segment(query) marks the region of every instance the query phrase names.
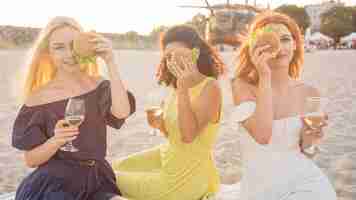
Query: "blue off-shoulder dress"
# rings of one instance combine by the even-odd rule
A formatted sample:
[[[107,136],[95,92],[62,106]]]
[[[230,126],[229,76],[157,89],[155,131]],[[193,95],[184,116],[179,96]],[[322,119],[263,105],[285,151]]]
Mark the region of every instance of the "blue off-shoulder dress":
[[[100,83],[96,89],[88,92],[79,96],[85,100],[86,113],[84,122],[79,127],[80,134],[73,142],[74,146],[80,150],[77,152],[67,152],[59,150],[48,161],[37,168],[22,181],[16,192],[16,200],[84,200],[109,199],[116,195],[120,195],[120,192],[116,185],[115,176],[110,164],[105,160],[107,145],[106,137],[107,135],[107,125],[112,127],[118,129],[124,124],[125,119],[119,119],[111,114],[111,94],[110,81],[105,80]],[[58,120],[64,119],[65,110],[68,99],[30,107],[26,105],[22,106],[14,123],[12,139],[12,144],[16,149],[27,151],[32,149],[44,143],[54,135],[54,129]],[[131,107],[131,113],[135,112],[135,99],[132,93],[128,92],[129,99]]]

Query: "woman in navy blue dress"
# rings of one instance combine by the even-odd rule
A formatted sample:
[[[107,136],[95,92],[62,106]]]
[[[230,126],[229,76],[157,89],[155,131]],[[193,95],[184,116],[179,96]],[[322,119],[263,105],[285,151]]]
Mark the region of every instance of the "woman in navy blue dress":
[[[110,80],[105,80],[99,76],[99,67],[96,62],[83,64],[79,63],[73,55],[72,46],[73,39],[83,30],[74,19],[66,17],[54,17],[41,32],[38,40],[34,45],[27,67],[28,71],[24,92],[24,103],[19,112],[13,127],[12,146],[23,151],[26,163],[30,168],[37,168],[22,181],[16,192],[16,200],[43,200],[64,199],[68,200],[121,199],[119,190],[116,185],[115,175],[109,163],[105,160],[107,144],[106,139],[106,125],[118,129],[122,126],[126,118],[135,111],[135,100],[132,94],[125,89],[118,72],[119,66],[116,65],[110,41],[99,35],[94,35],[91,41],[98,57],[105,61]],[[86,113],[83,122],[79,127],[71,126],[63,126],[66,106],[70,98],[79,98],[84,100]],[[71,141],[78,150],[77,152],[63,151],[61,147]]]

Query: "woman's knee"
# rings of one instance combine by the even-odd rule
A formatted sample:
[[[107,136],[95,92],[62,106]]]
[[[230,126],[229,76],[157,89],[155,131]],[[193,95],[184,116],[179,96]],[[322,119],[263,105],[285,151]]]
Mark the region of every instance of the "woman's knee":
[[[115,196],[111,198],[109,199],[111,200],[128,200],[126,198],[119,196]]]

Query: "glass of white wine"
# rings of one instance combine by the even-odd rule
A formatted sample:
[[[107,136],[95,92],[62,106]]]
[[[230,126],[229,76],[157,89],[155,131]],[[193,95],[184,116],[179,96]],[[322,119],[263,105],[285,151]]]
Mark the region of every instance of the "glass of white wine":
[[[68,101],[65,112],[65,120],[69,126],[79,127],[84,120],[85,116],[85,103],[84,99],[78,98],[70,98]],[[72,141],[71,141],[67,143],[60,148],[63,151],[73,152],[77,152],[80,150],[73,146],[73,145]]]
[[[156,127],[158,127],[162,116],[163,114],[163,109],[162,107],[164,98],[166,93],[161,88],[155,90],[148,95],[146,100],[145,109],[144,107],[147,116],[147,120],[150,125],[152,128],[149,133],[152,135],[157,135],[159,134],[159,130],[155,128],[152,127],[153,124]]]
[[[307,127],[308,129],[313,130],[317,130],[327,125],[328,116],[325,112],[325,108],[328,102],[328,99],[324,97],[307,97],[305,100],[304,112],[302,118],[303,122]],[[319,146],[315,143],[312,144],[308,146],[304,146],[304,151],[309,154],[315,154],[317,150],[321,150]]]

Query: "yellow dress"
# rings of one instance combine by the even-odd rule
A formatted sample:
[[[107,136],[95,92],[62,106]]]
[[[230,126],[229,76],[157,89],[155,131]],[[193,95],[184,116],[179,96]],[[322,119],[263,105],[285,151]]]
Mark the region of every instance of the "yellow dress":
[[[123,196],[131,200],[199,200],[217,192],[220,183],[218,172],[214,164],[212,152],[216,139],[220,121],[213,123],[209,123],[195,139],[191,144],[181,142],[181,136],[177,121],[177,112],[176,95],[173,89],[165,104],[163,118],[164,116],[165,126],[168,132],[168,143],[156,147],[150,150],[135,154],[130,156],[125,159],[113,163],[114,172],[117,172],[117,184]],[[213,78],[207,78],[200,83],[189,90],[191,101],[199,95],[204,87]]]

